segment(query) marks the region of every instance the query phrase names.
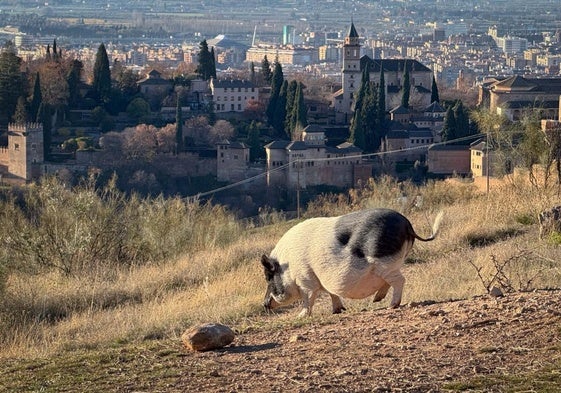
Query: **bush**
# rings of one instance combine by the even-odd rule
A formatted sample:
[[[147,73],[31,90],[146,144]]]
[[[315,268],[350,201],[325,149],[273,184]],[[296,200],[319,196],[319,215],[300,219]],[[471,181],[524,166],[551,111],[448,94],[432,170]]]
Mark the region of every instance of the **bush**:
[[[162,197],[152,198],[127,197],[110,185],[100,190],[95,189],[93,179],[73,190],[66,188],[57,178],[49,178],[25,192],[21,201],[10,200],[2,212],[0,223],[7,229],[0,234],[0,245],[4,253],[8,253],[14,265],[31,272],[58,271],[66,275],[80,275],[115,266],[136,266],[151,263],[157,263],[192,251],[229,243],[239,236],[239,229],[234,217],[222,207],[201,204],[197,201],[186,202],[179,198],[166,199]]]

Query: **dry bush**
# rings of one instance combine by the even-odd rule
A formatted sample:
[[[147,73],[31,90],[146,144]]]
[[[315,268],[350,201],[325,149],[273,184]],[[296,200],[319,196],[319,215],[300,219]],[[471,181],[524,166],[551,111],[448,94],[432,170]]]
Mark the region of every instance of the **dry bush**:
[[[10,273],[4,295],[0,301],[5,312],[0,319],[0,356],[29,356],[44,355],[57,350],[104,346],[116,343],[168,337],[176,338],[189,326],[202,322],[217,321],[250,328],[261,311],[261,302],[266,286],[259,260],[260,254],[269,253],[283,233],[296,223],[265,211],[262,224],[272,223],[268,226],[242,225],[220,207],[184,203],[174,199],[153,198],[123,205],[119,213],[138,223],[128,237],[136,241],[128,246],[138,254],[149,254],[154,263],[142,263],[139,255],[136,263],[91,265],[85,274],[61,275],[52,270],[37,276],[24,270]],[[538,240],[537,224],[519,217],[531,217],[555,200],[555,196],[545,192],[539,195],[519,184],[508,184],[488,195],[459,182],[435,182],[423,187],[398,183],[388,178],[341,196],[323,196],[309,206],[307,215],[336,215],[367,207],[380,206],[396,208],[406,214],[419,234],[428,234],[437,211],[443,210],[445,216],[439,236],[431,243],[416,242],[409,260],[415,262],[402,268],[406,278],[403,302],[436,301],[464,298],[487,293],[486,282],[496,274],[498,265],[502,271],[502,283],[517,290],[558,287],[561,280],[559,248]],[[345,300],[350,312],[387,306],[388,301],[374,304],[371,298],[358,301]],[[321,296],[313,321],[330,319],[329,296]],[[290,309],[270,318],[273,325],[276,320],[293,320],[296,312]],[[26,221],[27,217],[22,214],[16,219]],[[479,276],[474,266],[481,267]]]

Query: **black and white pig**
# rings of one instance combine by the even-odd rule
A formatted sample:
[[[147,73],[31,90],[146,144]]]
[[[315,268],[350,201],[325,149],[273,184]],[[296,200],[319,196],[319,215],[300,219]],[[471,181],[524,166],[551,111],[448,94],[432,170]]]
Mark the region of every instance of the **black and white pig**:
[[[313,304],[320,291],[326,291],[331,296],[333,313],[340,313],[344,308],[341,298],[361,299],[375,294],[374,301],[381,301],[386,295],[390,287],[394,288],[390,307],[397,308],[400,304],[405,280],[400,270],[416,239],[423,241],[431,241],[436,237],[442,217],[441,212],[435,219],[430,237],[423,238],[416,234],[409,220],[398,212],[388,209],[369,209],[335,217],[325,217],[308,219],[294,226],[283,235],[269,256],[263,255],[261,259],[268,285],[263,306],[268,310],[302,300],[303,308],[299,316],[311,316]]]

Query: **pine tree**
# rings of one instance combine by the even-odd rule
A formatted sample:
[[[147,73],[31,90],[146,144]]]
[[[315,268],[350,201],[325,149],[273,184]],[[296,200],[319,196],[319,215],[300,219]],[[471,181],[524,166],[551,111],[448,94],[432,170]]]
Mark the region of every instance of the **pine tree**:
[[[111,94],[111,75],[108,56],[105,45],[101,43],[96,54],[93,70],[93,82],[92,87],[98,98],[102,102],[108,102]]]
[[[40,104],[41,104],[42,100],[42,98],[40,76],[39,72],[36,73],[36,74],[33,91],[33,94],[30,105],[30,116],[32,119],[36,119]]]
[[[274,66],[274,70],[272,75],[271,88],[271,92],[269,102],[266,111],[267,118],[270,125],[273,125],[273,118],[277,107],[279,94],[283,84],[284,78],[281,64],[277,61],[275,61]]]
[[[407,61],[405,61],[404,64],[403,87],[402,85],[402,96],[401,105],[406,108],[409,108],[410,90],[411,88],[409,71]]]
[[[447,110],[444,120],[442,132],[442,141],[449,141],[453,140],[457,138],[457,133],[456,122],[453,109],[450,105]]]
[[[272,79],[272,75],[271,66],[268,60],[267,55],[265,55],[262,61],[261,66],[261,72],[263,77],[264,83],[268,85],[270,84]]]
[[[434,75],[433,76],[432,80],[431,93],[431,103],[436,102],[440,102],[439,93],[438,89]]]
[[[183,143],[183,126],[182,109],[180,97],[178,95],[177,99],[176,110],[176,130],[175,137],[176,147],[175,149],[176,155],[184,150]]]

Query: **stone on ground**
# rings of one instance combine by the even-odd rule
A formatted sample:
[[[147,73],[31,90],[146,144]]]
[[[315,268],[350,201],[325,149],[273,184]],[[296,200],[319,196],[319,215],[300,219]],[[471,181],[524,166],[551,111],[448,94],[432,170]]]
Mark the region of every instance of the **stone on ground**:
[[[235,335],[233,331],[227,326],[220,324],[209,323],[195,327],[183,333],[182,340],[185,346],[194,351],[205,351],[222,348],[233,342]]]

